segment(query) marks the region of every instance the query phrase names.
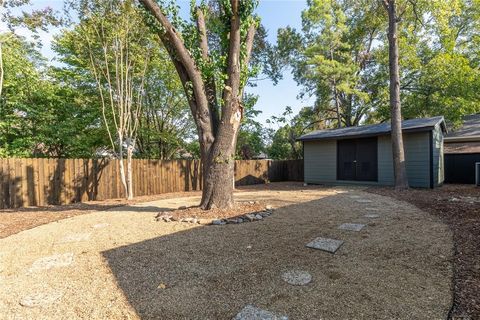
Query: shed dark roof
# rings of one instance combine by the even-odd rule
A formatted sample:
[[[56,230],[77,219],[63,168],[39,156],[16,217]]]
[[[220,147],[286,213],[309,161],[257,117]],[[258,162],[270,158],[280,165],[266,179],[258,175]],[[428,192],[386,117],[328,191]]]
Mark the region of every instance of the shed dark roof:
[[[377,124],[349,127],[327,130],[320,130],[311,132],[302,136],[298,139],[299,141],[318,140],[322,140],[342,138],[353,138],[375,136],[389,134],[391,130],[390,122]],[[402,129],[404,132],[425,131],[431,131],[437,124],[441,124],[443,132],[447,132],[443,116],[438,117],[414,119],[402,121]]]
[[[445,139],[452,141],[458,141],[474,139],[480,141],[480,114],[469,115],[464,117],[462,126],[460,128],[453,130],[446,135]]]

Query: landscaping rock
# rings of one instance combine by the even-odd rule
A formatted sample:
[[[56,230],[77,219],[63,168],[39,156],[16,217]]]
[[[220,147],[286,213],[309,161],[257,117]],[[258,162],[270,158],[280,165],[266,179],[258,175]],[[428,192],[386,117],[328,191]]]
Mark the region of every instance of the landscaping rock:
[[[311,274],[305,271],[297,270],[292,270],[284,273],[283,272],[282,278],[284,281],[292,285],[298,285],[300,286],[305,285],[311,282],[312,278]]]
[[[235,316],[234,320],[288,320],[288,316],[277,315],[269,311],[258,308],[252,305],[247,305]]]
[[[344,241],[340,240],[326,238],[318,237],[306,245],[307,247],[324,251],[331,253],[334,253],[343,245]]]
[[[263,219],[262,215],[258,214],[256,214],[255,217],[256,220],[262,220]]]
[[[250,222],[254,221],[255,220],[255,216],[252,214],[246,214],[244,217]]]
[[[237,219],[227,219],[226,222],[228,224],[236,224],[238,223]]]
[[[223,225],[227,223],[223,220],[217,219],[216,219],[212,221],[212,224],[215,225]]]
[[[272,205],[266,205],[265,209],[270,211],[274,209]]]
[[[182,206],[178,207],[178,210],[183,210],[187,209],[187,206]]]

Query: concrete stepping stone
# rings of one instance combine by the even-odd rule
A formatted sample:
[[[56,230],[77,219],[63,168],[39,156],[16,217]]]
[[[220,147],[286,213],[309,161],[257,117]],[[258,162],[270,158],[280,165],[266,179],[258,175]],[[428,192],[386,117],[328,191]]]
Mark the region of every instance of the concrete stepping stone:
[[[312,281],[312,277],[311,274],[305,271],[297,270],[291,270],[284,273],[283,272],[282,278],[284,281],[292,285],[294,285],[301,286],[306,285]]]
[[[91,233],[78,233],[74,234],[71,234],[67,235],[61,239],[58,243],[68,243],[75,242],[88,241],[91,235]]]
[[[73,253],[66,253],[64,254],[59,254],[45,257],[37,259],[32,265],[29,271],[32,272],[47,270],[54,268],[65,267],[71,265],[74,257]]]
[[[334,253],[343,245],[344,241],[340,240],[326,238],[318,237],[306,245],[307,247],[324,251],[331,253]]]
[[[337,228],[342,230],[353,231],[358,232],[362,230],[365,226],[365,224],[346,223],[345,223],[343,224],[342,224]]]
[[[47,290],[49,291],[39,292],[23,297],[19,302],[22,306],[31,308],[38,307],[46,306],[54,303],[63,297],[63,292],[58,291],[54,290]]]
[[[372,200],[364,199],[357,199],[359,200],[355,200],[359,203],[369,203],[373,202]]]
[[[361,196],[355,195],[350,195],[349,197],[353,199],[361,199]]]
[[[378,211],[381,209],[372,207],[368,207],[364,209],[367,210],[374,211]]]
[[[99,229],[108,227],[110,225],[107,223],[101,223],[93,225],[94,230],[95,229]]]
[[[367,214],[365,215],[364,216],[364,217],[369,218],[378,218],[381,216],[377,214]]]
[[[234,320],[288,320],[288,317],[286,316],[281,315],[277,315],[269,311],[258,308],[252,305],[247,305],[235,316]]]

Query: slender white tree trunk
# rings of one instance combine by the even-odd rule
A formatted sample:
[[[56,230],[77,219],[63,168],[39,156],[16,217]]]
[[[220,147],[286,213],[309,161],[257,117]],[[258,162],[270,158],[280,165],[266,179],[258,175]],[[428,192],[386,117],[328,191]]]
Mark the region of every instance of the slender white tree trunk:
[[[126,178],[124,163],[123,156],[123,140],[121,137],[121,135],[119,135],[119,152],[118,156],[120,172],[120,176],[122,184],[124,188],[125,194],[125,196],[128,200],[128,188]]]
[[[134,146],[134,142],[132,142],[132,139],[128,139],[127,142],[127,179],[126,177],[127,185],[127,198],[128,200],[132,200],[134,196],[133,192],[132,163],[133,154]]]

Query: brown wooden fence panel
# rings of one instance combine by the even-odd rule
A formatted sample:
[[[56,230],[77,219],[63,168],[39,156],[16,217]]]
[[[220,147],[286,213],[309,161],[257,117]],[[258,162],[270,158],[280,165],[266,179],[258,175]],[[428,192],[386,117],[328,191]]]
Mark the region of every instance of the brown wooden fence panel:
[[[51,204],[65,204],[82,201],[99,200],[124,197],[125,193],[120,177],[120,160],[98,159],[29,159],[11,158],[9,159],[0,159],[0,208],[13,208],[27,206],[43,206]],[[133,172],[134,196],[152,195],[171,192],[200,190],[202,186],[201,164],[200,160],[151,160],[135,159],[132,164]],[[240,160],[235,162],[235,182],[236,186],[282,181],[303,181],[303,160],[282,161],[262,160]]]

